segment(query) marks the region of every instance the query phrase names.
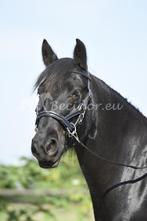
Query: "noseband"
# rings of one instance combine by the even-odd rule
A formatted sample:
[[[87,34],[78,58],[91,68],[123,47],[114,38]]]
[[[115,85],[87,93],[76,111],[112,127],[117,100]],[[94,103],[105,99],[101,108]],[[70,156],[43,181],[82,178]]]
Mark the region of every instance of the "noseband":
[[[90,73],[88,72],[81,72],[75,71],[71,73],[76,73],[88,79],[88,93],[86,97],[83,101],[79,106],[77,110],[76,111],[65,116],[64,116],[61,114],[57,113],[53,111],[42,111],[37,113],[36,126],[37,129],[38,127],[39,122],[42,117],[51,117],[56,120],[62,125],[64,129],[67,133],[68,137],[73,137],[77,136],[77,126],[81,124],[84,118],[86,112],[87,106],[89,102],[91,97],[90,82],[91,78],[90,77]],[[75,119],[76,119],[75,123],[74,123],[71,121]]]

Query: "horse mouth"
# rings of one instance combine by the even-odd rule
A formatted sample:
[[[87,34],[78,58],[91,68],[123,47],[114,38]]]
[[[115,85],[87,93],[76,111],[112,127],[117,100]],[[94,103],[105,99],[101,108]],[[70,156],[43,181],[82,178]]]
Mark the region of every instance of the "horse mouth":
[[[52,162],[50,161],[39,161],[39,166],[42,168],[47,169],[52,168],[56,168],[58,166],[59,162],[59,161]]]

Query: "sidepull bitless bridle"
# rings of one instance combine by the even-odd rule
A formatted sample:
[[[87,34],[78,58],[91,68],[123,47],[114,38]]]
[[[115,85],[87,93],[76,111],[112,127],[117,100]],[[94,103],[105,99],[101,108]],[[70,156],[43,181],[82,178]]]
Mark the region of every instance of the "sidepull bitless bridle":
[[[77,127],[82,124],[83,120],[84,120],[87,109],[89,102],[93,102],[91,89],[90,85],[91,81],[91,74],[88,72],[84,71],[80,72],[79,71],[75,71],[71,73],[79,74],[79,75],[87,79],[88,83],[87,88],[88,86],[88,93],[84,100],[82,102],[74,112],[67,114],[69,115],[63,116],[63,115],[53,111],[45,111],[47,110],[41,111],[37,111],[36,116],[37,114],[36,123],[36,128],[38,128],[38,125],[41,118],[46,117],[51,117],[60,123],[64,129],[69,139],[72,138],[74,138],[75,142],[77,142],[94,156],[101,160],[105,161],[106,163],[113,164],[113,165],[126,167],[134,169],[146,169],[147,167],[147,166],[141,167],[130,165],[109,160],[98,154],[93,151],[86,146],[80,139],[77,132]],[[147,177],[147,173],[145,173],[145,174],[133,180],[129,180],[127,181],[121,182],[112,186],[105,191],[102,197],[105,197],[109,192],[118,187],[127,184],[132,184],[137,182]],[[73,121],[74,119],[74,123]]]

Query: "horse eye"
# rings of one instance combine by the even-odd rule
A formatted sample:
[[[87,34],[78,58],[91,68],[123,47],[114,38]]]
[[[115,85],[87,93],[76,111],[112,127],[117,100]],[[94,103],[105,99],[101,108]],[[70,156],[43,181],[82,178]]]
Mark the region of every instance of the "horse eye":
[[[75,101],[76,100],[80,98],[80,91],[76,90],[72,93],[72,96]]]
[[[68,98],[70,102],[73,102],[79,98],[79,95],[77,94],[71,94]]]
[[[80,97],[80,92],[77,90],[73,91],[73,92],[68,98],[68,108],[72,108],[74,104],[76,104],[78,101]]]

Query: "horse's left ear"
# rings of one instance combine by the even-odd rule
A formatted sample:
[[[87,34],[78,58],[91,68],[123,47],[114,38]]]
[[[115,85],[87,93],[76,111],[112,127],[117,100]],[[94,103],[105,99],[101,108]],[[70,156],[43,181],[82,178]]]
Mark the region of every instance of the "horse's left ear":
[[[51,47],[48,43],[46,39],[44,39],[42,45],[42,53],[43,61],[45,65],[46,66],[47,66],[58,59],[57,55],[55,54]]]
[[[84,44],[81,40],[77,39],[76,40],[76,45],[74,51],[74,59],[75,63],[85,70],[86,70],[88,69],[87,64],[87,59],[86,48]]]

